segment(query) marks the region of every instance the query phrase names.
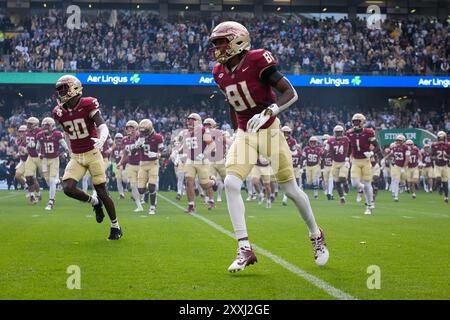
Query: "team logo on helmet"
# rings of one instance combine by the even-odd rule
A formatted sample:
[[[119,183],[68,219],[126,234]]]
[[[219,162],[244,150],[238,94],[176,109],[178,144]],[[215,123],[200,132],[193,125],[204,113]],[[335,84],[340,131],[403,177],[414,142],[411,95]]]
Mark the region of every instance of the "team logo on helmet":
[[[187,118],[187,125],[189,129],[192,129],[197,127],[201,125],[202,124],[202,120],[200,115],[196,113],[191,113]]]
[[[216,61],[222,64],[224,64],[231,58],[244,51],[247,51],[251,49],[250,38],[249,32],[242,24],[232,21],[227,21],[221,23],[214,28],[209,38],[210,43],[214,46],[210,49]]]
[[[151,120],[148,119],[144,119],[140,121],[139,126],[139,130],[141,134],[141,136],[151,136],[154,132],[153,124],[152,124]]]
[[[27,126],[27,128],[31,130],[35,129],[35,128],[39,127],[39,119],[35,117],[30,117],[26,120]]]
[[[47,134],[52,132],[55,128],[55,121],[54,119],[50,117],[47,117],[42,120],[42,127]]]
[[[83,88],[79,79],[74,76],[70,75],[64,75],[57,80],[56,85],[56,91],[57,99],[60,104],[64,104],[73,98],[82,94],[82,90]]]
[[[353,115],[352,120],[352,124],[354,129],[362,129],[365,123],[366,119],[364,115],[360,113],[357,113]]]

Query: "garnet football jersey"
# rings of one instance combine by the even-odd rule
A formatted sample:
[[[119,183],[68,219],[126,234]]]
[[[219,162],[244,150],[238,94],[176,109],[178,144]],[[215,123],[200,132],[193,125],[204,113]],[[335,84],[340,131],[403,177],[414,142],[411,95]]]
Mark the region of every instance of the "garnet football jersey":
[[[53,159],[59,157],[60,139],[64,139],[62,131],[54,130],[50,135],[46,135],[44,131],[41,131],[37,136],[37,140],[40,146],[40,150],[39,151],[44,158]]]
[[[36,157],[38,156],[38,152],[36,149],[37,140],[37,136],[42,130],[41,128],[37,128],[33,130],[27,130],[26,135],[26,142],[28,155],[32,157]]]
[[[123,143],[119,145],[117,143],[112,149],[112,155],[114,159],[114,161],[117,165],[119,163],[122,157],[123,153],[122,153],[124,148]]]
[[[405,162],[406,160],[406,156],[409,150],[408,151],[409,148],[405,145],[404,144],[399,146],[397,145],[392,148],[391,149],[391,155],[392,155],[394,159],[393,161],[395,166],[404,167]]]
[[[450,144],[448,143],[433,142],[431,147],[432,149],[432,153],[434,161],[435,166],[447,166],[447,158],[450,154]]]
[[[424,165],[426,168],[434,166],[433,165],[432,156],[431,152],[428,152],[423,149],[424,150],[421,150],[422,157],[422,161],[424,164]]]
[[[139,135],[135,135],[137,136],[135,137],[126,136],[123,140],[123,147],[128,157],[126,163],[132,165],[139,165],[140,159],[140,152],[137,150],[132,148],[131,146],[134,145],[139,138]]]
[[[408,168],[416,168],[418,165],[419,156],[420,150],[415,146],[409,149],[410,153],[409,157]]]
[[[67,134],[70,140],[71,151],[76,154],[84,153],[94,149],[94,141],[90,138],[98,138],[96,125],[93,119],[94,115],[98,112],[100,112],[99,108],[99,104],[96,98],[90,97],[80,98],[79,102],[73,109],[66,109],[60,105],[59,105],[53,109],[53,116],[56,121],[61,124],[64,130]]]
[[[194,161],[198,155],[203,154],[207,144],[204,140],[204,135],[207,130],[203,127],[198,127],[192,130],[185,130],[182,132],[183,142],[183,151],[182,153],[187,155],[190,160]]]
[[[323,149],[320,147],[311,148],[310,146],[306,146],[303,150],[303,155],[306,159],[307,163],[306,161],[307,166],[314,166],[319,164],[321,160],[322,152],[323,154]]]
[[[150,152],[158,153],[163,147],[163,144],[164,140],[162,135],[158,133],[154,133],[151,137],[146,137],[144,141],[144,143],[140,149],[140,161],[153,161],[159,159],[156,157],[149,157],[148,154]]]
[[[18,147],[18,153],[21,161],[25,162],[26,161],[28,156],[27,147],[27,143],[25,138],[19,138],[16,140],[16,144]]]
[[[358,159],[365,159],[366,157],[363,152],[368,152],[372,150],[370,150],[370,145],[376,140],[375,135],[375,131],[370,128],[363,128],[363,131],[357,132],[352,128],[347,131],[346,135],[349,139],[351,145],[353,158]]]
[[[236,112],[238,127],[246,132],[246,129],[248,120],[265,109],[276,101],[276,96],[270,85],[262,82],[260,77],[263,71],[269,67],[278,64],[270,52],[263,49],[258,50],[252,50],[245,54],[240,62],[233,71],[229,70],[225,65],[219,63],[215,65],[212,72],[215,81],[225,96],[228,103],[233,107]],[[276,117],[272,116],[261,128],[263,129],[269,127],[274,121]]]
[[[294,154],[292,154],[293,167],[296,168],[301,166],[302,151],[301,150],[297,150]]]
[[[345,162],[346,157],[347,159],[348,151],[350,146],[350,142],[349,137],[345,136],[337,140],[335,137],[331,137],[328,141],[329,148],[330,150],[329,151],[332,157],[333,161],[341,163],[341,162]]]
[[[293,151],[295,150],[295,146],[297,145],[297,141],[291,136],[289,136],[286,140],[290,150]]]

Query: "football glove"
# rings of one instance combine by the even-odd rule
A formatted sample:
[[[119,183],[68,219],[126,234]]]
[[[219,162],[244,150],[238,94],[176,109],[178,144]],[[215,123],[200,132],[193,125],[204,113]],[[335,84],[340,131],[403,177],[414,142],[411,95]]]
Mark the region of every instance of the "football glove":
[[[345,163],[344,164],[345,168],[349,169],[351,165],[350,166],[349,158],[345,158]]]
[[[200,161],[202,161],[204,158],[205,157],[203,153],[201,153],[197,155],[195,159],[195,160]]]
[[[365,152],[364,153],[364,154],[366,158],[370,158],[374,155],[373,151],[367,151]]]
[[[94,147],[99,150],[102,150],[103,146],[105,142],[105,140],[100,138],[91,138],[92,141],[94,141]]]
[[[147,154],[148,157],[151,158],[159,158],[159,153],[155,152],[153,152],[149,151]]]
[[[278,106],[275,104],[273,104],[267,108],[260,113],[253,116],[247,123],[247,130],[252,133],[256,133],[270,118],[272,115],[276,114],[277,109],[278,111]]]

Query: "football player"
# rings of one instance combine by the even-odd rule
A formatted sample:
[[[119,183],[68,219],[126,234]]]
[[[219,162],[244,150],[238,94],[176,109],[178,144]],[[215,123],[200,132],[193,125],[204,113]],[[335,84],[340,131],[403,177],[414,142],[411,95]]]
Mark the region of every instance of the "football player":
[[[120,133],[116,133],[114,137],[114,143],[112,147],[112,151],[111,152],[114,163],[116,164],[115,175],[117,187],[119,194],[119,199],[123,199],[125,198],[123,185],[124,181],[126,184],[126,178],[124,174],[124,171],[122,166],[118,166],[122,157],[124,148],[123,141],[123,135]]]
[[[328,151],[324,150],[322,160],[323,169],[322,174],[323,187],[325,195],[327,196],[327,200],[334,200],[333,193],[334,184],[333,183],[333,178],[331,173],[332,163],[333,163],[332,156],[331,152],[326,152]],[[326,135],[323,135],[323,147],[325,150],[327,145],[330,138],[329,134],[324,134]]]
[[[266,208],[271,208],[271,202],[272,204],[271,196],[272,192],[271,191],[271,170],[269,161],[260,155],[255,165],[254,165],[250,174],[252,177],[253,188],[258,195],[259,195],[258,206],[261,206],[262,203],[265,197],[266,200]],[[264,189],[263,191],[260,186],[261,181]]]
[[[82,97],[82,85],[78,78],[71,75],[64,75],[56,82],[56,91],[58,104],[53,110],[53,117],[63,128],[66,135],[70,140],[71,158],[65,169],[63,179],[63,190],[67,196],[92,205],[96,215],[97,222],[101,223],[104,218],[103,205],[105,207],[111,222],[109,240],[117,240],[121,238],[122,232],[116,214],[115,206],[106,189],[106,178],[101,150],[109,135],[109,131],[100,113],[98,99],[90,97]],[[97,196],[91,196],[77,188],[77,183],[85,175],[86,171],[90,173]]]
[[[379,162],[377,158],[377,154],[374,153],[372,157],[370,158],[371,162],[372,174],[372,180],[373,198],[373,202],[375,205],[376,198],[378,193],[379,185],[380,181],[381,169]]]
[[[136,204],[136,208],[133,212],[140,212],[144,211],[140,198],[140,195],[138,189],[138,177],[140,158],[140,154],[136,148],[136,143],[139,138],[139,124],[133,120],[129,120],[125,126],[127,132],[127,136],[123,140],[123,148],[124,148],[122,157],[117,167],[121,168],[125,167],[127,179],[130,184],[131,189],[132,193],[132,197]]]
[[[372,168],[370,159],[374,153],[378,153],[382,159],[382,154],[375,136],[375,132],[373,129],[364,127],[366,119],[364,115],[357,113],[352,116],[352,128],[348,130],[346,134],[350,142],[349,157],[351,153],[352,160],[351,167],[351,175],[352,185],[357,189],[363,189],[366,199],[366,207],[365,214],[372,214],[372,210],[374,209],[373,199],[372,176]]]
[[[390,189],[390,184],[391,176],[390,171],[391,167],[390,160],[388,159],[384,159],[383,157],[380,162],[381,167],[380,167],[382,172],[385,185],[385,189],[386,191]],[[388,154],[390,153],[390,149],[389,147],[384,149],[384,154]]]
[[[410,191],[413,199],[416,199],[416,186],[419,182],[419,166],[422,167],[422,157],[419,148],[415,146],[412,140],[408,139],[405,143],[409,150],[408,157],[408,165],[406,169],[406,180],[409,186]]]
[[[27,126],[25,125],[21,125],[18,130],[19,135],[16,141],[16,144],[18,148],[19,161],[20,160],[15,169],[16,169],[15,178],[22,187],[24,189],[26,185],[26,181],[24,176],[25,172],[25,163],[28,157],[27,146],[26,136],[27,130]]]
[[[249,241],[245,220],[245,206],[240,192],[242,184],[256,162],[259,153],[271,160],[272,167],[276,172],[277,179],[287,196],[295,203],[309,230],[314,252],[314,257],[317,264],[323,265],[327,262],[329,255],[322,230],[317,225],[307,196],[297,185],[292,164],[292,157],[286,140],[279,130],[280,122],[277,115],[298,100],[296,91],[289,82],[277,69],[277,62],[271,53],[266,50],[251,50],[250,36],[245,26],[233,21],[226,21],[217,25],[213,30],[209,40],[212,45],[211,51],[217,63],[213,69],[213,76],[230,106],[230,111],[233,127],[238,130],[234,141],[227,156],[225,186],[228,209],[238,242],[238,255],[228,269],[231,272],[242,270],[247,266],[257,261]],[[282,94],[277,98],[272,87]]]
[[[217,128],[217,124],[214,119],[208,118],[203,121],[203,125],[209,132],[213,140],[214,144],[214,148],[209,155],[205,155],[210,162],[211,178],[216,180],[215,185],[217,188],[217,202],[222,202],[222,194],[224,186],[223,181],[226,175],[225,162],[226,154],[228,149],[231,144],[231,140],[227,131],[223,131]]]
[[[343,205],[346,203],[345,194],[349,193],[348,192],[348,182],[347,182],[350,166],[350,160],[348,156],[350,147],[350,141],[344,133],[344,128],[340,125],[336,125],[333,130],[334,136],[329,138],[326,146],[325,147],[331,155],[333,163],[331,170],[333,179],[340,198],[340,204]]]
[[[432,192],[433,188],[434,176],[434,167],[432,157],[431,145],[429,144],[425,144],[423,149],[421,150],[422,164],[418,166],[421,168],[421,176],[423,179],[424,188],[425,192]]]
[[[151,120],[147,119],[142,119],[139,124],[139,133],[140,137],[136,143],[136,147],[140,153],[140,166],[138,174],[138,188],[140,194],[145,194],[148,189],[150,201],[150,206],[148,214],[153,216],[156,212],[157,182],[159,171],[159,160],[161,156],[161,153],[164,149],[164,141],[163,136],[155,131]]]
[[[398,195],[400,190],[400,182],[407,180],[406,179],[406,169],[408,165],[409,158],[410,152],[408,147],[405,143],[406,139],[404,135],[400,134],[396,138],[395,145],[390,147],[391,151],[390,154],[386,155],[385,159],[391,158],[393,165],[391,169],[391,175],[392,179],[391,184],[391,188],[393,196],[394,201],[397,202],[399,201]]]
[[[433,142],[431,147],[432,151],[432,156],[434,163],[434,173],[436,185],[440,190],[444,192],[444,202],[448,204],[448,191],[449,193],[448,182],[449,178],[448,171],[448,159],[450,156],[450,144],[447,140],[447,134],[443,131],[439,131],[437,134],[437,141]]]
[[[26,135],[27,149],[28,156],[25,165],[25,171],[24,175],[28,186],[28,191],[27,196],[32,204],[35,204],[42,199],[41,198],[40,187],[36,175],[37,170],[42,177],[42,164],[37,152],[36,147],[37,140],[36,139],[37,134],[43,130],[39,126],[39,120],[35,117],[31,117],[26,120],[27,126],[27,131]]]
[[[43,175],[49,187],[49,200],[45,210],[53,210],[55,203],[56,189],[59,178],[59,169],[60,163],[59,159],[60,153],[60,145],[64,150],[65,153],[69,152],[69,149],[64,138],[63,133],[55,128],[56,124],[54,119],[50,117],[47,117],[42,120],[42,129],[44,130],[37,134],[36,138],[37,140],[36,148],[39,154],[39,158],[41,159]]]
[[[318,199],[319,189],[319,183],[321,171],[320,165],[321,161],[321,158],[323,154],[323,150],[318,144],[318,137],[312,136],[309,140],[308,145],[304,147],[303,152],[304,165],[306,165],[306,178],[307,184],[313,188],[314,196],[315,199]]]
[[[182,150],[181,146],[182,136],[177,134],[175,138],[173,139],[172,144],[172,152],[170,157],[173,163],[174,163],[175,171],[177,179],[177,191],[176,200],[181,200],[184,193],[184,189],[185,183],[184,185],[185,175],[185,166],[187,155],[180,153]]]
[[[188,207],[186,210],[187,213],[196,213],[195,200],[195,178],[198,176],[199,183],[202,189],[206,192],[205,201],[209,210],[213,209],[215,206],[213,190],[214,181],[210,179],[210,168],[208,160],[205,158],[205,154],[210,154],[214,147],[212,136],[207,131],[205,127],[203,127],[201,117],[196,113],[191,113],[187,118],[187,128],[182,133],[182,154],[187,154],[188,156],[185,167],[186,169],[186,186],[188,201]]]

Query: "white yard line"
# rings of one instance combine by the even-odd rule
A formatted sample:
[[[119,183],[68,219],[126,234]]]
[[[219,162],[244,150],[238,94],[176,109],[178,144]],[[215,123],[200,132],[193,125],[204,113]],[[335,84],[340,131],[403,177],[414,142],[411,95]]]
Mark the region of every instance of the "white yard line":
[[[344,300],[356,300],[358,299],[346,293],[341,290],[334,287],[330,284],[325,281],[314,276],[308,273],[303,270],[270,252],[252,243],[252,247],[261,254],[266,257],[270,259],[284,268],[302,278],[313,285],[324,291],[331,296],[337,299]],[[225,229],[221,226],[203,216],[196,214],[190,214],[194,217],[204,222],[218,231],[234,239],[236,238],[233,233]],[[184,211],[184,208],[178,204],[164,196],[160,194],[157,195],[162,198],[179,209]]]

